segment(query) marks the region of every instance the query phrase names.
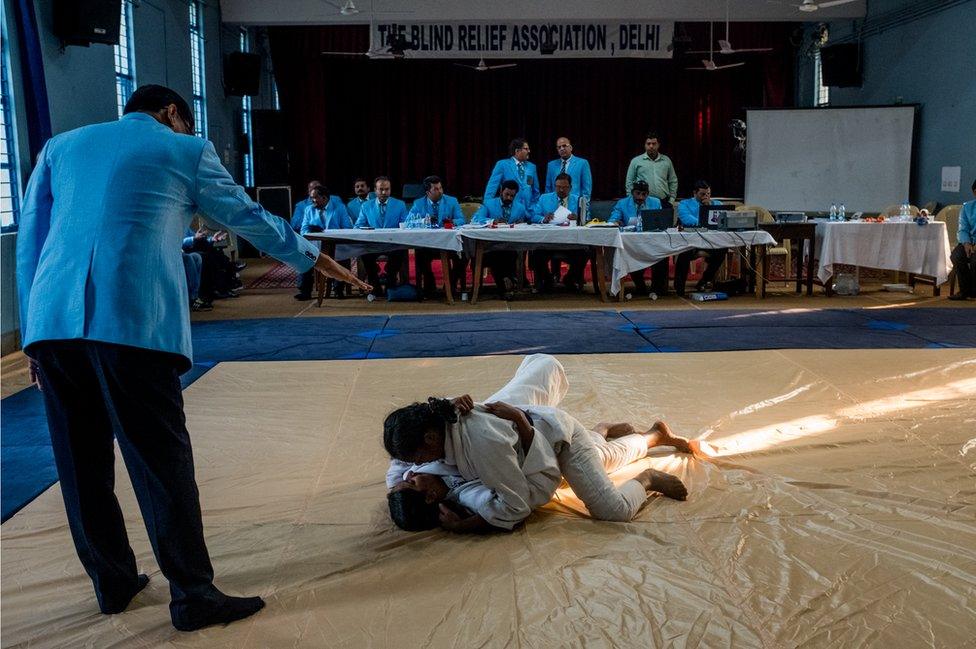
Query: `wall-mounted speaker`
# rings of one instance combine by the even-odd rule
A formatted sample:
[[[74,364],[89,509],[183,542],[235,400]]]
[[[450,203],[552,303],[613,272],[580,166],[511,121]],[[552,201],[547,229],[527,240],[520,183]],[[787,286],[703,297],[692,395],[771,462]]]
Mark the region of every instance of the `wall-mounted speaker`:
[[[860,49],[857,43],[827,46],[820,49],[822,78],[823,85],[841,87],[862,87],[862,69],[860,57]]]
[[[254,96],[259,94],[261,69],[261,55],[252,53],[234,52],[227,55],[224,62],[224,82],[225,96]]]
[[[93,43],[99,43],[115,45],[119,43],[121,4],[122,0],[55,0],[53,4],[53,23],[55,35],[65,44],[87,46]]]

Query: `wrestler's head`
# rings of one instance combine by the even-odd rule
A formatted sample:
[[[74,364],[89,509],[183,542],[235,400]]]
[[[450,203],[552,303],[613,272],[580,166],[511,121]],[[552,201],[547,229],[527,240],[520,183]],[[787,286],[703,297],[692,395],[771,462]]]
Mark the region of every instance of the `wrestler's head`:
[[[408,472],[404,480],[394,485],[388,496],[388,504],[391,518],[396,525],[405,531],[423,531],[439,527],[439,503],[445,499],[449,488],[439,476],[420,473]]]
[[[384,446],[392,458],[415,464],[421,464],[444,458],[446,429],[448,425],[457,422],[458,416],[454,406],[449,400],[430,397],[426,403],[415,403],[398,409],[389,414],[384,423]]]

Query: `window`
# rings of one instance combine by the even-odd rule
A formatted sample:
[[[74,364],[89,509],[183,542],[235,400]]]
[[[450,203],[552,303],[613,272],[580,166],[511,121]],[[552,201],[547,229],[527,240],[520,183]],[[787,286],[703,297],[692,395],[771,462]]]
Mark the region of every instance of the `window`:
[[[4,15],[2,39],[0,39],[0,109],[0,212],[2,231],[15,230],[19,214],[21,196],[20,191],[19,167],[17,161],[17,148],[13,118],[13,98],[11,94],[12,87],[8,51],[9,42],[6,31],[6,20]]]
[[[242,98],[242,132],[248,143],[247,151],[243,158],[244,174],[244,183],[246,187],[254,187],[253,166],[253,144],[251,120],[251,115],[252,101],[250,96],[244,95]],[[249,42],[248,33],[246,28],[240,28],[240,51],[245,53],[249,51]]]
[[[280,110],[280,103],[278,89],[274,76],[272,75],[271,79],[273,99],[274,110]]]
[[[190,0],[189,7],[192,86],[192,107],[194,115],[194,131],[197,136],[206,138],[208,133],[207,122],[205,87],[205,62],[203,29],[203,15],[202,4],[200,0]]]
[[[124,107],[135,88],[136,83],[135,76],[131,8],[130,0],[124,0],[121,5],[119,44],[114,47],[115,72],[118,115],[122,116]]]
[[[814,82],[815,106],[825,106],[829,105],[829,87],[822,84],[822,64],[820,51],[819,48],[814,51]]]

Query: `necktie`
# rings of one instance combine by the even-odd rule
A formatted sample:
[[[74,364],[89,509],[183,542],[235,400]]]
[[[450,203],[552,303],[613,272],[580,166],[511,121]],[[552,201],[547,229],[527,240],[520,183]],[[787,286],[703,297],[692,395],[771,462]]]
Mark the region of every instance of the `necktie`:
[[[432,207],[432,213],[434,223],[439,223],[438,213],[439,209],[439,202],[435,203],[431,203]]]
[[[525,170],[524,166],[522,162],[518,162],[517,165],[518,170],[518,174],[520,182],[524,182],[526,174],[525,175]]]
[[[568,163],[568,159],[566,159],[562,161],[561,173],[566,173],[567,171]]]
[[[510,221],[511,207],[510,205],[508,206],[503,205],[502,210],[503,218],[506,222]]]
[[[565,197],[560,199],[560,205],[565,208],[567,207],[567,200],[569,200]]]
[[[380,201],[379,205],[380,219],[380,227],[383,227],[385,223],[386,203]]]

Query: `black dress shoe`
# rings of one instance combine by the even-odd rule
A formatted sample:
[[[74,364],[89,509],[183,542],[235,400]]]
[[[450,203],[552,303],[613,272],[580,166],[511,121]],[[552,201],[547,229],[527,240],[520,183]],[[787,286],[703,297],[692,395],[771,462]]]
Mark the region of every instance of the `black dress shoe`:
[[[308,301],[312,299],[312,297],[310,294],[298,293],[293,296],[295,300],[300,301]]]
[[[957,293],[948,297],[949,300],[956,301],[963,301],[967,300],[967,298],[966,294],[962,293]]]

